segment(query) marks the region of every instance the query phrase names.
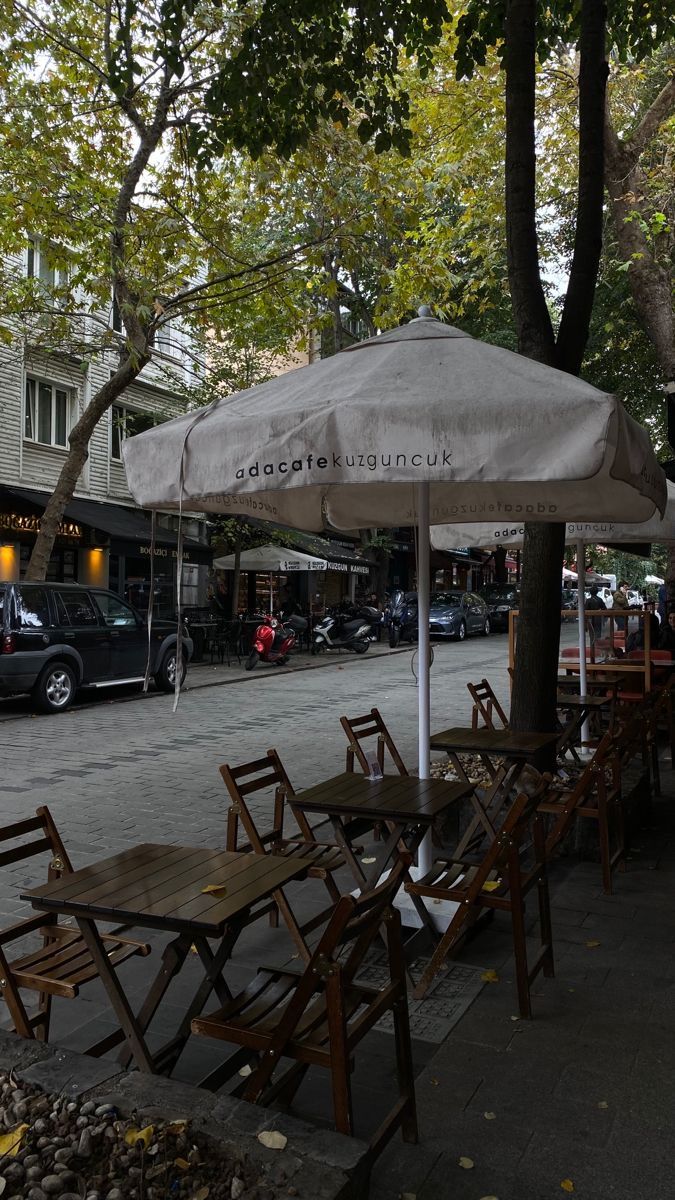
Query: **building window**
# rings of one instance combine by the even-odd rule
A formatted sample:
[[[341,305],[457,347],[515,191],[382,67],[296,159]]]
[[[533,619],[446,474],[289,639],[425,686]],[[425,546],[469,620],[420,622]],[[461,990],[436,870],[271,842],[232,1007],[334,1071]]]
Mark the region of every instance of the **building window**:
[[[72,424],[73,391],[41,379],[28,377],[26,383],[24,436],[26,440],[50,446],[68,449],[68,437]]]
[[[62,287],[67,284],[68,277],[67,270],[62,266],[55,266],[49,251],[49,247],[35,237],[29,241],[27,253],[27,277],[37,279],[46,292],[51,292],[58,287]],[[56,256],[57,250],[53,247],[53,255]]]
[[[111,420],[111,459],[122,462],[122,444],[125,439],[152,427],[155,422],[153,414],[134,410],[122,405],[113,405]]]
[[[155,347],[162,354],[173,357],[180,357],[182,346],[182,338],[181,333],[174,321],[165,321],[157,331],[155,341]]]

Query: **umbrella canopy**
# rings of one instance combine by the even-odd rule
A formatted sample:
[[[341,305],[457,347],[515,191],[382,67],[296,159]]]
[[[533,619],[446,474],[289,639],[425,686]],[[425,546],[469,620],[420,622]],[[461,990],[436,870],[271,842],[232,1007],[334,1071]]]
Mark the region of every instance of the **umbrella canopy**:
[[[664,584],[664,579],[650,574],[645,576],[644,582],[647,584],[660,585]]]
[[[357,344],[332,357],[288,373],[137,435],[123,443],[128,483],[136,502],[150,508],[178,508],[182,501],[197,509],[255,515],[304,529],[322,530],[327,522],[340,529],[412,524],[417,512],[414,484],[430,483],[429,518],[432,523],[490,520],[584,520],[591,511],[599,518],[645,520],[665,504],[665,480],[644,430],[626,414],[621,402],[577,378],[476,339],[425,315],[391,332]]]
[[[285,574],[301,571],[326,571],[327,561],[314,558],[301,552],[271,544],[243,551],[240,556],[239,566],[242,571],[277,572]],[[218,569],[227,570],[235,570],[235,554],[214,559],[213,566]]]
[[[429,776],[429,523],[482,519],[554,521],[585,518],[590,511],[604,517],[645,520],[665,505],[665,479],[645,431],[626,414],[621,402],[577,378],[481,341],[434,319],[422,308],[419,317],[398,329],[357,344],[332,357],[286,374],[125,440],[124,456],[130,490],[138,503],[149,508],[190,508],[262,517],[305,530],[344,529],[418,524],[419,724],[419,777]]]
[[[566,541],[588,545],[599,543],[633,543],[658,542],[666,544],[675,542],[675,484],[668,482],[666,507],[662,517],[657,513],[651,519],[641,522],[600,521],[588,522],[567,522]],[[449,550],[458,547],[490,547],[502,545],[510,547],[522,547],[524,540],[524,524],[516,522],[510,523],[493,521],[488,522],[461,523],[436,526],[431,530],[431,541],[434,548],[440,550]],[[563,567],[563,573],[567,576],[574,576],[574,572]]]

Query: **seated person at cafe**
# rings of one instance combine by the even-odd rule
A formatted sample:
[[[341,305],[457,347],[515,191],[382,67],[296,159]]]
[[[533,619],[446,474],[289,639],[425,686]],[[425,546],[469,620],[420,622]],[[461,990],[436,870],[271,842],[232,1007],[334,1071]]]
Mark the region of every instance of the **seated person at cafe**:
[[[675,610],[669,612],[665,624],[662,626],[658,642],[658,649],[668,651],[675,656]]]
[[[635,650],[644,649],[645,641],[644,631],[648,621],[650,628],[650,646],[653,650],[658,647],[660,635],[660,627],[658,619],[655,612],[655,607],[653,602],[647,602],[644,606],[644,619],[639,625],[638,629],[631,633],[628,638],[626,644],[626,652],[629,653]]]

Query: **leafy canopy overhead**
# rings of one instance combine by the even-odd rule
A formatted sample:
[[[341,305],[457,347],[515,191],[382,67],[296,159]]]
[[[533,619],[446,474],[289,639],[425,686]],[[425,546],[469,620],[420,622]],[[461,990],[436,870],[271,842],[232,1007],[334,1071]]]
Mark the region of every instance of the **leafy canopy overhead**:
[[[675,31],[672,0],[607,0],[607,49],[623,62],[628,58],[640,60],[652,53]],[[507,0],[469,0],[457,24],[457,77],[471,76],[476,65],[484,65],[489,48],[498,46],[503,37]],[[537,55],[542,62],[563,45],[576,45],[579,39],[582,0],[550,0],[538,4]]]
[[[238,0],[162,0],[158,14],[163,37],[157,54],[181,79],[189,47],[183,33],[189,23],[202,23],[206,34],[215,25],[228,32],[199,117],[191,129],[191,145],[203,161],[231,146],[256,156],[270,146],[286,157],[303,144],[323,119],[347,125],[357,112],[361,140],[374,139],[379,151],[394,145],[402,152],[409,152],[410,134],[406,127],[410,99],[398,76],[402,55],[414,56],[421,74],[428,72],[448,14],[446,0],[362,0],[356,7],[347,0],[269,0],[256,4]],[[116,86],[121,94],[144,72],[144,65],[125,51],[126,31],[137,17],[138,0],[125,0],[117,33]]]

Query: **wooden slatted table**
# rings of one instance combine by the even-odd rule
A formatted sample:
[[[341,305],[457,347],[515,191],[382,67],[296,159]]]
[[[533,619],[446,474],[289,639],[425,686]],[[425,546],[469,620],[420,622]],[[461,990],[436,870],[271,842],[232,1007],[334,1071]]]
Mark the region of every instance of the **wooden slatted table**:
[[[361,893],[374,889],[389,863],[400,872],[401,884],[409,879],[408,868],[426,832],[450,807],[471,793],[472,789],[468,781],[454,782],[433,779],[423,780],[409,776],[385,776],[376,782],[359,773],[345,772],[295,795],[293,805],[303,811],[324,814],[330,819],[338,843]],[[389,833],[373,851],[374,861],[366,872],[354,853],[348,831],[348,825],[353,818],[361,818],[374,825],[383,823]],[[416,909],[424,925],[436,936],[436,930],[420,897],[413,897]]]
[[[610,709],[610,729],[612,729],[614,701],[612,696],[604,695],[582,695],[563,691],[559,691],[557,696],[556,705],[558,709],[568,713],[568,722],[564,725],[558,738],[557,751],[559,755],[570,753],[577,765],[581,765],[581,761],[577,752],[575,744],[576,739],[582,728],[584,721],[593,717],[597,719],[606,707]]]
[[[495,824],[527,764],[541,771],[554,767],[558,735],[554,733],[522,733],[506,729],[452,727],[431,736],[430,750],[446,752],[460,780],[469,785],[475,814],[453,854],[456,859],[473,852],[484,834],[479,834],[480,826],[491,840],[495,835]],[[464,753],[478,756],[485,767],[491,781],[482,800],[470,782],[459,756]],[[500,760],[497,766],[493,761],[496,757]]]
[[[285,857],[166,845],[141,844],[22,894],[37,909],[74,917],[96,965],[121,1028],[88,1052],[100,1055],[126,1039],[127,1045],[120,1058],[125,1066],[133,1059],[144,1072],[169,1071],[174,1067],[189,1036],[191,1019],[201,1011],[213,990],[223,1004],[232,997],[222,972],[244,927],[272,909],[271,902],[289,880],[303,877],[312,862],[301,855]],[[178,935],[165,947],[160,968],[137,1015],[133,1013],[118,978],[105,953],[96,922],[153,928]],[[152,1056],[145,1041],[145,1033],[170,984],[183,966],[192,946],[196,949],[206,972],[173,1039]],[[223,889],[216,892],[204,891],[214,884]]]

